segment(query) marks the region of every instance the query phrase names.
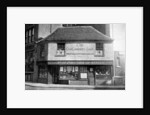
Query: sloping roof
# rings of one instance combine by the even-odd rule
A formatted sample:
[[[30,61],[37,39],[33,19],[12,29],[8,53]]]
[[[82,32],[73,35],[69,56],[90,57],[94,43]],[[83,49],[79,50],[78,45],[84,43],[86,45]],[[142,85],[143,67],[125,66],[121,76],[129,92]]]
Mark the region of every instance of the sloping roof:
[[[100,32],[94,28],[90,26],[79,26],[77,27],[65,27],[59,28],[50,35],[45,38],[45,40],[52,41],[102,41],[100,40],[107,41],[112,41],[114,40]]]

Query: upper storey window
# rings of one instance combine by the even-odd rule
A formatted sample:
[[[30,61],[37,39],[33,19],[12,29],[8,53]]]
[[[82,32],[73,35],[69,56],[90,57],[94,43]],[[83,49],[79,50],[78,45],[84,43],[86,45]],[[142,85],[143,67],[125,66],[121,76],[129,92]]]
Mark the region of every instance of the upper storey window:
[[[26,31],[26,35],[25,42],[27,45],[28,41],[28,31]]]
[[[32,30],[32,37],[31,41],[34,42],[34,27]]]
[[[96,43],[96,54],[94,55],[99,56],[104,56],[104,44],[102,43]]]
[[[57,46],[57,50],[56,55],[65,55],[65,43],[58,43]]]
[[[35,41],[34,37],[35,33],[35,29],[33,27],[27,30],[26,31],[25,42],[26,44],[31,43]]]
[[[31,30],[29,30],[29,38],[28,42],[31,43]]]

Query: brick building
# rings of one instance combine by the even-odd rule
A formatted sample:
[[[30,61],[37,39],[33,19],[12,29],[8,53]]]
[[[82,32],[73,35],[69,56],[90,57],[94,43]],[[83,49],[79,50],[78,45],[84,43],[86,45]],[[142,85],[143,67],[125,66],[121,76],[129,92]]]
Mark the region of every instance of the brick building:
[[[37,69],[36,58],[37,52],[36,54],[37,49],[37,45],[36,42],[39,41],[45,37],[49,35],[59,27],[61,27],[61,25],[59,24],[25,24],[25,81],[37,82]]]

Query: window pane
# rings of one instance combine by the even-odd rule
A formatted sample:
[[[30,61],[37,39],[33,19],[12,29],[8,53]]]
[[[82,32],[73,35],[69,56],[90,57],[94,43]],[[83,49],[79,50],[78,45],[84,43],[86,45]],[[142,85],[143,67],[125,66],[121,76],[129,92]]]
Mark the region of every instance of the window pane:
[[[87,67],[85,66],[81,66],[80,68],[80,72],[84,72],[83,73],[87,72]]]
[[[34,41],[34,35],[32,35],[32,41]]]
[[[34,35],[34,27],[32,30],[32,35]]]
[[[73,65],[72,70],[73,73],[75,70]]]
[[[78,71],[78,66],[75,66],[75,71]]]
[[[64,71],[63,70],[63,66],[60,67],[60,72]]]
[[[29,42],[28,40],[29,44],[31,41],[31,37],[29,35]]]
[[[103,50],[103,43],[96,43],[96,50]]]
[[[66,72],[66,66],[64,66],[64,72]]]
[[[72,66],[67,66],[67,71],[69,74],[72,70]]]
[[[65,50],[65,43],[58,43],[57,48],[59,50]]]
[[[31,28],[29,31],[29,36],[31,36]]]
[[[26,31],[26,37],[28,37],[28,31]]]

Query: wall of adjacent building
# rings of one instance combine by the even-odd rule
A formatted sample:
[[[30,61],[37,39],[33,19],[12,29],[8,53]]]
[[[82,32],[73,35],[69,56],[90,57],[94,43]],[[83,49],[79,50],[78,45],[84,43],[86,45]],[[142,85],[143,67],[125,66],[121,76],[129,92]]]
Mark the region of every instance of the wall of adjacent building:
[[[62,27],[62,24],[38,24],[38,38],[45,38],[46,37],[55,31],[57,28]]]
[[[95,52],[95,45],[97,44],[93,43],[84,43],[82,44],[90,49],[91,48],[93,48],[93,50],[85,51],[81,52],[83,51],[79,51],[77,52],[81,54],[76,54],[77,51],[74,52],[72,51],[66,51],[67,54],[64,56],[58,56],[56,55],[57,47],[57,43],[48,43],[48,55],[47,60],[52,60],[50,61],[57,60],[113,60],[114,58],[113,48],[113,44],[111,43],[105,43],[104,46],[104,57],[100,57],[94,56]],[[74,46],[75,46],[79,43],[66,43],[66,47],[71,48]],[[70,52],[70,54],[68,54],[69,52]],[[71,52],[73,52],[72,53],[71,55]]]
[[[125,76],[125,52],[114,51],[116,52],[114,52],[114,56],[115,70],[115,76]],[[119,58],[119,61],[120,65],[118,66],[117,62],[117,58]]]

